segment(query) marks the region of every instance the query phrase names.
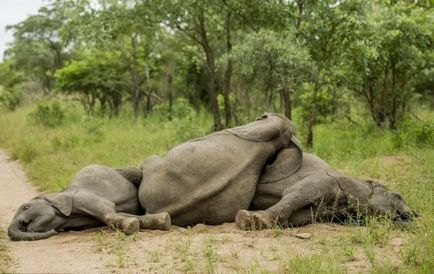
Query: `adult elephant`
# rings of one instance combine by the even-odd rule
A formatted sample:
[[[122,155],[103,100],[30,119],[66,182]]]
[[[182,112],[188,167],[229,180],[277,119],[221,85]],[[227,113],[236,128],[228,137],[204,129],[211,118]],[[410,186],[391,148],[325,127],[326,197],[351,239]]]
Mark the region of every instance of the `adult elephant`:
[[[357,222],[362,221],[368,215],[385,215],[402,224],[413,219],[416,215],[409,207],[400,194],[389,190],[378,183],[350,177],[338,172],[317,156],[307,153],[300,154],[299,150],[288,148],[281,151],[273,163],[265,167],[249,210],[241,210],[236,217],[236,223],[239,228],[246,230],[271,228],[277,224],[288,226],[299,226],[316,222],[329,221],[345,222],[349,219]],[[291,175],[287,173],[288,168],[292,170]]]
[[[248,208],[254,195],[261,172],[266,163],[272,161],[278,152],[284,148],[293,147],[301,153],[301,148],[295,136],[295,126],[289,119],[281,115],[273,113],[266,113],[255,121],[242,126],[224,130],[176,146],[163,157],[151,156],[145,160],[141,167],[144,175],[139,190],[139,200],[142,207],[149,213],[153,214],[166,212],[170,214],[173,225],[185,226],[198,223],[215,224],[220,224],[224,222],[233,222],[238,211]],[[289,166],[285,172],[289,174],[293,171]]]
[[[144,213],[138,202],[137,195],[137,186],[142,178],[142,172],[137,168],[132,167],[115,169],[99,165],[91,165],[81,169],[76,175],[67,189],[61,192],[43,195],[34,198],[19,207],[8,229],[8,235],[13,240],[38,240],[50,237],[61,231],[70,230],[77,230],[105,225],[111,226],[121,230],[127,234],[132,234],[142,228],[161,229],[166,230],[170,228],[170,216],[166,213],[154,215],[150,214],[139,216]]]

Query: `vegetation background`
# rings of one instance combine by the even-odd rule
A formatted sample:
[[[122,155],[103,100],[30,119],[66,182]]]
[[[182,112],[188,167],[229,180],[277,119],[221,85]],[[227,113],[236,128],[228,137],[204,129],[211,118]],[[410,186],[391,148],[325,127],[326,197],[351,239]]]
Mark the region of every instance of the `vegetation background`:
[[[299,264],[309,260],[314,270],[338,271],[344,261],[354,259],[354,250],[363,247],[368,257],[387,241],[389,234],[397,233],[406,239],[398,266],[372,259],[370,272],[430,273],[434,267],[434,200],[434,39],[434,10],[430,1],[343,0],[246,1],[206,0],[165,1],[103,0],[51,0],[34,15],[17,24],[8,27],[14,34],[14,40],[9,46],[0,65],[0,145],[8,149],[14,158],[22,161],[30,178],[43,191],[60,191],[67,185],[76,171],[87,164],[98,163],[113,166],[138,165],[150,154],[162,154],[178,143],[224,128],[248,122],[265,111],[283,113],[295,121],[307,151],[313,152],[349,175],[373,178],[402,193],[409,203],[422,216],[408,229],[403,231],[382,220],[372,220],[365,235],[353,234],[330,260],[332,264],[323,263],[315,257],[301,258]],[[7,261],[5,240],[0,236],[0,262]],[[292,269],[297,269],[298,262],[286,263]]]

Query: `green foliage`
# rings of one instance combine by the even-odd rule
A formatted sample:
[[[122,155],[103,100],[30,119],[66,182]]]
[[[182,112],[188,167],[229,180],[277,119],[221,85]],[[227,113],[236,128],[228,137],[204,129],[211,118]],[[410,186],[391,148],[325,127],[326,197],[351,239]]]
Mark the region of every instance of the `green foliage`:
[[[168,103],[163,103],[155,106],[153,110],[155,115],[161,117],[168,117],[165,119],[170,120],[173,118],[178,119],[190,119],[194,117],[197,113],[196,112],[186,99],[181,98],[177,98],[173,103],[171,110]]]
[[[393,145],[397,148],[403,148],[408,147],[415,146],[423,148],[424,147],[431,146],[434,142],[434,124],[431,122],[412,121],[412,122],[408,121],[400,126],[400,128],[395,131],[392,138]]]
[[[194,111],[187,117],[174,118],[170,122],[165,116],[153,115],[135,120],[131,120],[128,116],[121,115],[115,118],[88,116],[83,108],[77,103],[65,102],[59,106],[64,114],[63,122],[55,127],[42,126],[33,122],[29,123],[29,117],[35,110],[35,106],[26,106],[14,112],[5,112],[0,117],[0,143],[2,147],[9,147],[13,158],[22,160],[29,169],[29,176],[34,180],[41,183],[37,185],[41,190],[58,191],[68,185],[71,179],[78,169],[92,163],[97,163],[114,166],[139,165],[148,156],[152,154],[162,155],[173,146],[185,140],[206,134],[211,127],[210,116],[202,111],[198,113]],[[186,108],[189,113],[189,107],[181,103],[178,110],[181,114]],[[56,174],[51,171],[56,170],[60,172]]]
[[[339,266],[332,263],[334,262],[323,257],[323,255],[309,255],[307,256],[297,256],[296,258],[289,260],[285,268],[286,272],[291,273],[303,274],[318,273],[345,273],[345,271]]]
[[[71,7],[71,1],[65,0],[53,0],[45,6],[41,7],[36,15],[31,15],[21,22],[15,25],[7,26],[7,29],[13,31],[14,39],[11,46],[6,52],[7,59],[14,59],[16,68],[24,71],[27,77],[36,79],[44,88],[46,92],[50,92],[54,84],[54,72],[63,66],[64,62],[69,57],[65,49],[71,39],[62,35],[61,32],[62,27],[67,21]]]
[[[207,127],[202,123],[194,122],[198,120],[201,121],[207,121],[207,116],[204,110],[198,112],[192,108],[192,106],[185,99],[179,98],[173,102],[172,110],[169,112],[169,105],[165,103],[155,106],[152,117],[151,118],[164,123],[166,127],[175,129],[176,134],[172,137],[174,137],[173,143],[179,143],[202,136],[208,132]]]
[[[21,73],[17,71],[14,67],[15,65],[14,60],[10,60],[0,64],[0,102],[6,109],[10,110],[14,110],[19,106],[22,101],[23,96],[22,87],[20,84],[23,81]]]
[[[119,113],[122,101],[122,97],[121,93],[125,86],[123,79],[124,75],[121,71],[126,69],[119,63],[120,53],[115,51],[98,51],[88,55],[79,61],[73,61],[63,68],[56,72],[57,86],[61,91],[71,94],[78,94],[82,103],[89,114],[94,113],[97,101],[103,111],[108,107],[110,115],[116,115]]]
[[[354,71],[347,70],[346,74],[352,74],[350,78],[356,85],[353,90],[365,100],[368,106],[373,120],[379,126],[387,125],[391,128],[397,128],[399,122],[403,121],[411,101],[415,96],[414,88],[418,85],[417,79],[428,72],[434,61],[432,51],[432,38],[434,34],[431,27],[433,23],[433,13],[432,9],[421,8],[404,1],[399,1],[389,5],[376,3],[366,7],[365,14],[366,22],[357,22],[355,39],[348,49],[349,60]]]
[[[24,139],[20,140],[18,139],[15,144],[12,150],[12,158],[18,160],[18,159],[24,162],[25,163],[30,163],[34,160],[41,155],[40,149],[38,147],[38,143],[34,140],[30,140]]]
[[[7,243],[7,238],[6,234],[3,230],[1,231],[0,232],[0,272],[2,273],[6,273],[10,272],[8,271],[11,264],[11,258],[8,253],[9,247]]]
[[[22,100],[22,92],[17,88],[12,88],[6,90],[0,87],[0,103],[9,110],[13,111],[14,110],[19,106]]]
[[[32,121],[36,124],[44,126],[53,128],[58,126],[62,124],[66,115],[60,106],[59,102],[55,101],[54,103],[48,104],[40,102],[36,107],[36,108],[29,116]]]
[[[214,130],[222,127],[223,114],[227,126],[249,120],[260,112],[267,111],[281,112],[290,117],[296,105],[306,134],[307,146],[313,145],[313,127],[342,115],[348,115],[348,110],[360,100],[376,126],[397,129],[409,113],[414,100],[432,101],[432,81],[434,57],[432,49],[432,36],[433,12],[428,2],[347,0],[303,1],[165,1],[95,1],[52,0],[33,15],[8,28],[14,32],[14,40],[8,49],[5,63],[0,66],[0,80],[9,97],[4,100],[9,108],[15,108],[22,82],[38,80],[48,94],[55,86],[60,92],[79,97],[89,114],[117,116],[126,102],[131,102],[133,117],[148,116],[156,105],[167,105],[165,116],[172,116],[170,104],[177,98],[186,98],[197,110],[204,107],[213,114]]]

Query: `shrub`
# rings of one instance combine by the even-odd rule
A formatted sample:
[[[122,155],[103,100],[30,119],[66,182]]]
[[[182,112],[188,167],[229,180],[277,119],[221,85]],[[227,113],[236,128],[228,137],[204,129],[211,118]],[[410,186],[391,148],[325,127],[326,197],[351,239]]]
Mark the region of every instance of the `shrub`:
[[[16,88],[12,88],[7,90],[1,89],[0,90],[0,103],[9,110],[13,111],[14,110],[18,107],[22,100],[22,93]]]
[[[169,107],[168,103],[163,103],[158,105],[154,107],[153,111],[156,116],[165,117],[167,117],[169,120],[178,118],[179,119],[190,119],[196,115],[196,112],[193,107],[189,104],[187,100],[183,98],[177,98],[173,103],[171,113],[169,113]]]
[[[22,139],[24,140],[19,141],[13,146],[12,151],[12,158],[14,159],[18,159],[26,163],[29,163],[36,159],[40,154],[40,152],[38,148],[39,146],[40,145],[35,142],[37,141],[32,141],[26,140]]]
[[[416,123],[414,122],[409,122],[402,125],[399,129],[395,131],[393,135],[392,140],[394,147],[399,148],[403,148],[407,146],[412,146],[423,147],[427,145],[431,145],[434,141],[434,124],[429,122],[420,122]]]
[[[31,113],[30,112],[30,117],[34,123],[40,125],[52,128],[56,127],[62,124],[63,121],[65,117],[64,111],[61,108],[59,103],[58,102],[54,102],[50,105],[43,103],[38,103],[36,110]]]
[[[417,144],[421,145],[432,144],[434,143],[434,123],[425,123],[421,125],[418,125],[415,130],[415,135],[417,143]]]

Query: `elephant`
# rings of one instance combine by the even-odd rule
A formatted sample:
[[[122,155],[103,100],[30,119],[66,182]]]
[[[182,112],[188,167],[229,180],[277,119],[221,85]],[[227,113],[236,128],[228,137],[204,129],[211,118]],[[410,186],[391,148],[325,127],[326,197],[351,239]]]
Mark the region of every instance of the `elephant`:
[[[137,168],[132,167],[120,168],[111,168],[99,165],[90,165],[81,169],[76,175],[69,186],[62,192],[37,196],[19,207],[8,229],[8,234],[11,240],[38,240],[48,238],[62,231],[71,230],[78,230],[106,225],[122,230],[127,235],[137,232],[141,228],[168,230],[170,226],[170,216],[166,213],[141,215],[145,212],[140,207],[137,197],[138,185],[142,178],[142,172]]]
[[[226,222],[234,222],[238,210],[248,209],[255,192],[262,170],[266,163],[272,161],[281,149],[292,147],[301,153],[302,149],[300,144],[295,135],[296,131],[294,124],[289,119],[282,115],[274,113],[265,113],[256,120],[245,125],[219,131],[200,138],[185,142],[173,148],[163,157],[153,155],[145,159],[141,167],[143,178],[139,188],[138,198],[142,207],[150,214],[156,214],[167,212],[170,216],[173,225],[186,226],[202,223],[214,225]],[[284,170],[283,177],[292,172],[291,167]]]
[[[236,217],[235,223],[241,230],[258,230],[271,228],[277,225],[284,226],[300,226],[316,222],[337,222],[344,223],[352,220],[362,225],[368,215],[384,215],[389,217],[394,221],[405,226],[417,215],[407,204],[400,194],[389,190],[380,184],[369,180],[363,180],[346,176],[332,168],[324,161],[318,157],[308,153],[301,153],[298,149],[288,148],[280,151],[275,161],[265,167],[250,206],[248,210],[240,210]],[[289,166],[293,173],[288,175],[287,170]]]

